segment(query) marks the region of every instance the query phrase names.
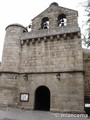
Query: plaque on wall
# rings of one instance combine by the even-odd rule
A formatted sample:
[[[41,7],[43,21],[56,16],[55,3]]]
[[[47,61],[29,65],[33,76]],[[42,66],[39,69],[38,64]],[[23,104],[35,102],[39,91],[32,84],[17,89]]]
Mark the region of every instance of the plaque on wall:
[[[29,100],[29,93],[20,93],[20,101],[24,102],[28,102]]]

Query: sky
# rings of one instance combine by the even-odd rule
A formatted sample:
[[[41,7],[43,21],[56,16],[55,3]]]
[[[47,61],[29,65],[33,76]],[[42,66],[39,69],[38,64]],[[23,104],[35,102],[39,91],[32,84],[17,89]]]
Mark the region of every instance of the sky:
[[[82,3],[85,3],[83,2],[88,0],[0,0],[0,61],[2,60],[2,56],[4,40],[5,36],[5,28],[9,25],[15,23],[17,23],[21,24],[26,27],[30,24],[32,19],[47,8],[48,8],[51,3],[53,2],[57,2],[59,5],[60,6],[76,10],[79,12],[79,17],[78,22],[79,20],[79,26],[81,27],[83,23],[84,19],[84,8],[82,7]]]

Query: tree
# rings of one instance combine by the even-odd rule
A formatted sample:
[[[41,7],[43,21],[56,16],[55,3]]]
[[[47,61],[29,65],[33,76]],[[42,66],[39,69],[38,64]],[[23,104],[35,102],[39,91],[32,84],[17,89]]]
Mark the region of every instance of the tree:
[[[87,20],[85,26],[86,24],[87,28],[85,31],[84,35],[84,39],[83,40],[86,46],[89,47],[90,47],[90,0],[88,0],[88,4],[85,9],[85,11],[87,14]]]

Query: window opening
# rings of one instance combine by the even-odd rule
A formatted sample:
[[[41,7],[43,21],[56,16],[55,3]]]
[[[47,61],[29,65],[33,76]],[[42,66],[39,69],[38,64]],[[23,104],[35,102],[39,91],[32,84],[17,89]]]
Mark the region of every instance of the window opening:
[[[49,18],[48,17],[44,17],[42,20],[41,27],[41,29],[49,29]]]
[[[60,14],[58,17],[58,25],[59,27],[64,26],[68,25],[67,24],[67,19],[65,14]]]

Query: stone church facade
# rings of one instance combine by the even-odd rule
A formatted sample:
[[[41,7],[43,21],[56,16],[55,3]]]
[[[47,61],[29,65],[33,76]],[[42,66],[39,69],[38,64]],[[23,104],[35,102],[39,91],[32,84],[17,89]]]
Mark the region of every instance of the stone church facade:
[[[50,111],[80,113],[84,113],[84,104],[85,100],[90,98],[90,50],[82,50],[80,30],[78,26],[78,13],[77,11],[61,7],[56,3],[52,3],[47,9],[34,18],[32,20],[32,24],[30,33],[23,25],[17,24],[12,24],[6,27],[6,32],[4,45],[3,52],[2,61],[0,67],[0,106],[9,107],[13,107],[34,110],[43,110]]]

